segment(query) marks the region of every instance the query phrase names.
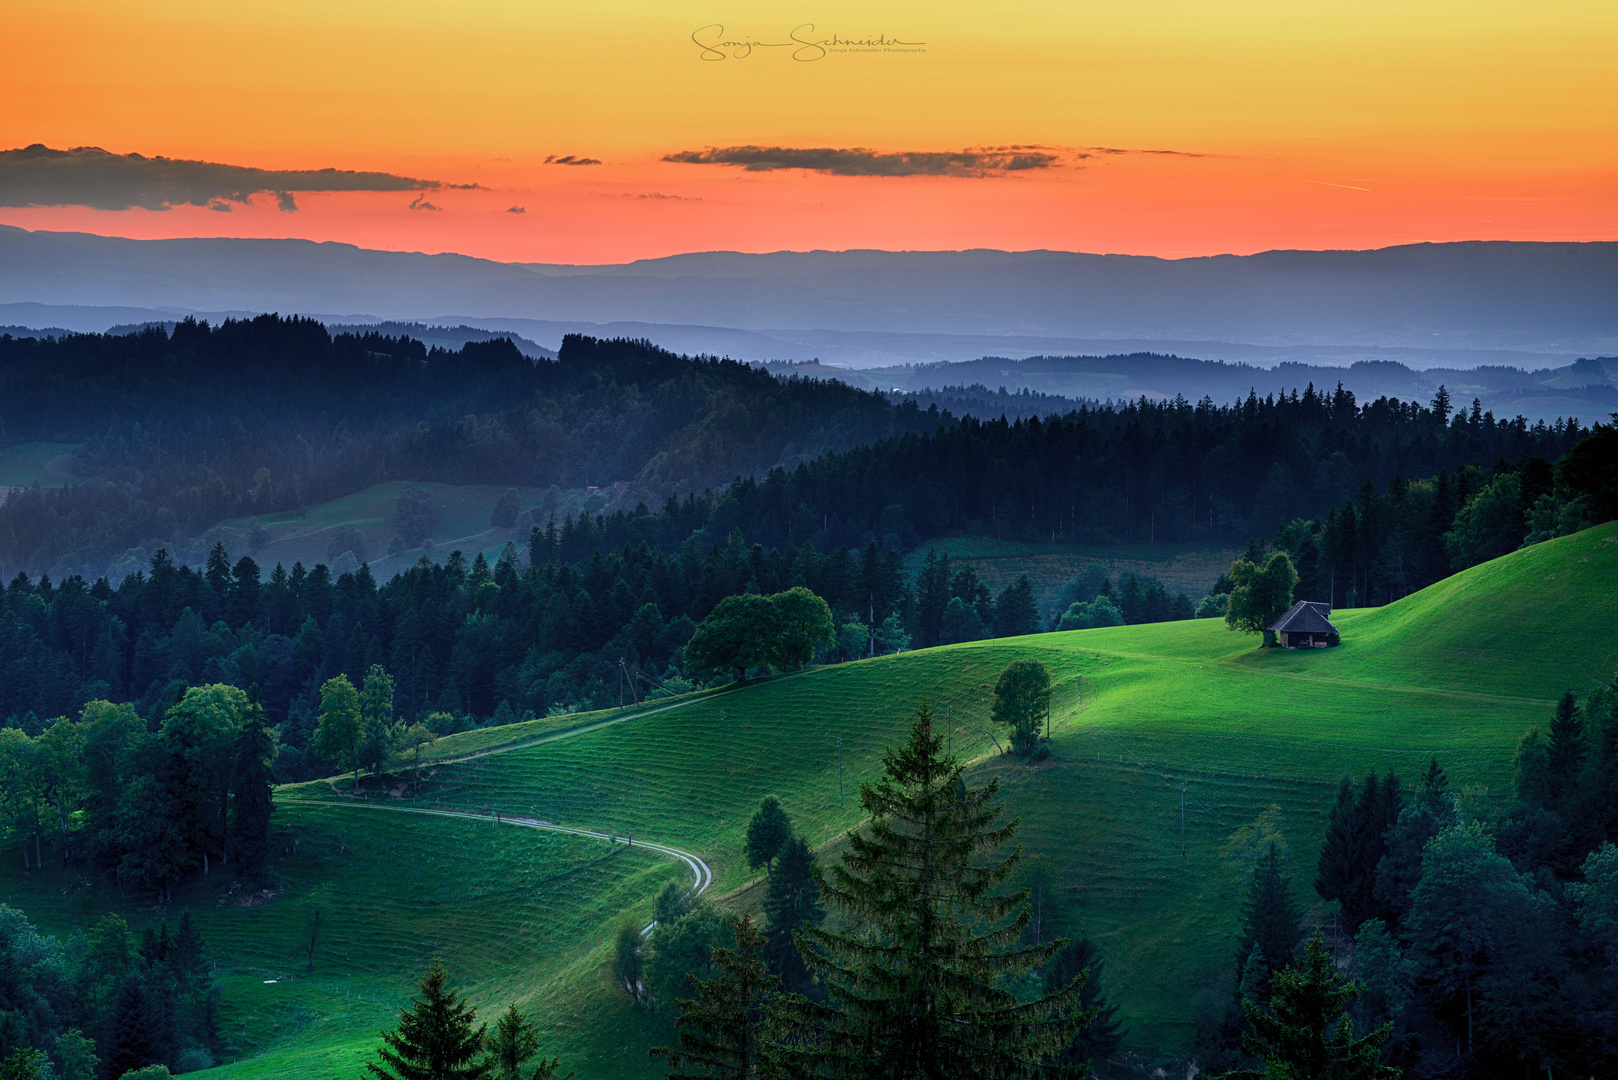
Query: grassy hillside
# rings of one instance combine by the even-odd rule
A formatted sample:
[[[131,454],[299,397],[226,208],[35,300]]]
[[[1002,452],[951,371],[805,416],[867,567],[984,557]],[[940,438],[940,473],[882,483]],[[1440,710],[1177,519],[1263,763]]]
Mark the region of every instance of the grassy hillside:
[[[1618,609],[1618,524],[1609,524],[1477,567],[1386,608],[1341,612],[1342,648],[1304,652],[1263,651],[1214,620],[1095,630],[961,645],[819,669],[663,706],[452,736],[440,751],[474,756],[437,766],[420,796],[353,798],[327,782],[282,789],[279,835],[302,835],[300,854],[276,860],[284,891],[257,907],[239,907],[217,880],[175,894],[200,913],[226,973],[232,1037],[245,1061],[220,1076],[342,1076],[433,951],[441,954],[478,1001],[495,1007],[518,995],[541,1011],[551,1051],[590,1077],[654,1075],[642,1054],[649,1034],[608,981],[609,950],[623,910],[640,917],[656,889],[684,868],[653,853],[505,827],[379,812],[429,804],[525,815],[663,841],[701,854],[713,868],[720,901],[742,907],[761,899],[739,851],[748,816],[761,795],[775,792],[825,859],[859,818],[856,785],[879,775],[881,751],[898,740],[916,703],[926,696],[944,716],[975,784],[998,776],[1009,812],[1021,817],[1030,878],[1044,881],[1065,928],[1095,935],[1107,962],[1106,991],[1123,1006],[1135,1050],[1159,1060],[1184,1050],[1194,1032],[1198,989],[1212,986],[1231,957],[1240,869],[1224,854],[1235,832],[1275,804],[1294,849],[1296,894],[1309,905],[1315,855],[1337,778],[1392,767],[1410,780],[1434,753],[1472,800],[1506,793],[1514,744],[1568,686],[1582,693],[1618,664],[1618,627],[1601,614]],[[1017,658],[1043,659],[1057,679],[1052,758],[1036,765],[998,755],[986,729],[989,689],[1002,666]],[[78,889],[66,905],[50,872],[23,882],[7,859],[0,896],[59,929],[116,900],[104,891]],[[267,987],[262,980],[300,971],[291,952],[306,917],[302,899],[318,881],[329,881],[346,920],[311,977]],[[336,979],[352,970],[365,1002],[336,997]],[[137,922],[157,913],[130,903],[122,908]]]

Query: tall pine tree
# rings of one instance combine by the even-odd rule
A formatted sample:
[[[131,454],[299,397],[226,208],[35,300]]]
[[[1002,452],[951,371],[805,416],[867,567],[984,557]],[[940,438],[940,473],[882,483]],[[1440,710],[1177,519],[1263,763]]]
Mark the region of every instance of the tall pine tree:
[[[825,917],[814,873],[815,858],[802,836],[794,836],[783,846],[770,882],[765,902],[766,917],[764,955],[769,971],[780,978],[783,988],[789,992],[804,994],[813,990],[813,979],[796,943],[796,935],[808,926],[818,926]]]
[[[1353,1037],[1353,1022],[1344,1012],[1362,988],[1340,976],[1318,930],[1308,943],[1301,965],[1275,972],[1268,1010],[1244,999],[1243,1006],[1253,1030],[1243,1033],[1244,1050],[1262,1060],[1265,1068],[1224,1073],[1218,1080],[1397,1080],[1401,1070],[1382,1064],[1382,1045],[1391,1033],[1391,1023],[1358,1040]]]
[[[769,1047],[766,1035],[766,1009],[778,983],[761,960],[764,938],[748,914],[734,924],[736,949],[714,948],[713,963],[720,973],[712,980],[695,979],[696,998],[676,1000],[680,1015],[676,1021],[679,1047],[653,1046],[648,1056],[665,1058],[669,1067],[668,1080],[680,1080],[687,1077],[713,1077],[717,1080],[751,1080],[762,1073]]]
[[[1315,888],[1321,898],[1328,901],[1336,900],[1341,903],[1349,892],[1358,862],[1354,789],[1350,777],[1346,775],[1341,779],[1336,801],[1328,819],[1327,832],[1318,861]]]
[[[1100,977],[1103,965],[1093,941],[1087,937],[1072,941],[1052,960],[1045,973],[1044,985],[1047,993],[1052,993],[1082,977],[1080,1003],[1086,1014],[1092,1017],[1076,1036],[1070,1045],[1058,1053],[1058,1060],[1073,1064],[1105,1061],[1116,1051],[1125,1034],[1116,1018],[1119,1006],[1107,1004],[1100,988]]]
[[[365,1062],[365,1068],[378,1080],[486,1080],[492,1070],[491,1062],[482,1053],[488,1025],[475,1026],[475,1009],[447,984],[447,972],[435,957],[421,982],[418,996],[413,998],[410,1008],[401,1011],[397,1030],[380,1032],[383,1044],[376,1053],[382,1062]]]
[[[275,755],[275,747],[255,685],[251,690],[243,724],[235,740],[231,786],[231,839],[236,861],[236,873],[250,881],[262,880],[267,865],[269,824],[273,808],[271,761]]]
[[[1285,872],[1279,845],[1272,842],[1256,868],[1240,910],[1240,928],[1237,963],[1244,967],[1250,963],[1259,965],[1260,979],[1286,965],[1302,935],[1299,926],[1299,912],[1291,893],[1291,883]]]
[[[920,707],[906,744],[884,754],[885,777],[876,785],[862,784],[860,797],[870,821],[848,836],[847,849],[828,875],[816,871],[824,899],[842,914],[842,933],[811,927],[802,934],[831,995],[828,1006],[793,998],[781,1064],[792,1073],[901,1080],[988,1080],[1027,1076],[1070,1042],[1089,1019],[1080,1008],[1078,980],[1033,1001],[1021,1002],[998,983],[1048,961],[1067,943],[1061,940],[1030,946],[1018,945],[1030,920],[1027,891],[997,894],[1021,854],[996,855],[1015,835],[1018,822],[999,823],[998,782],[964,793],[960,765],[945,756],[928,707]],[[1055,1067],[1076,1076],[1087,1070]]]
[[[1578,774],[1586,755],[1586,745],[1583,719],[1574,694],[1570,689],[1559,700],[1550,725],[1548,747],[1551,794],[1554,801],[1559,805],[1574,793]]]

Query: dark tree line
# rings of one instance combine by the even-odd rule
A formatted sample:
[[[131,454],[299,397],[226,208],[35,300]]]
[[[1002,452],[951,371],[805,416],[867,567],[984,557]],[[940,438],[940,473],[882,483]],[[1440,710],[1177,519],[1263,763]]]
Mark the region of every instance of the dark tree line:
[[[226,867],[249,880],[261,879],[267,862],[275,741],[260,704],[233,686],[215,684],[188,688],[166,711],[159,725],[141,718],[130,704],[88,702],[76,718],[59,717],[34,738],[16,727],[0,729],[0,818],[12,842],[21,842],[23,870],[43,868],[46,836],[62,866],[89,865],[110,871],[124,889],[153,893],[166,901],[174,885],[190,874]]]
[[[1560,700],[1545,729],[1528,732],[1518,748],[1514,799],[1490,810],[1455,795],[1436,759],[1408,790],[1393,773],[1342,780],[1317,862],[1314,890],[1336,906],[1331,927],[1338,955],[1364,990],[1351,1012],[1360,1031],[1384,1030],[1388,1058],[1412,1077],[1611,1074],[1618,1058],[1618,890],[1618,689],[1603,685],[1581,703],[1570,692]],[[1262,1002],[1279,972],[1294,960],[1304,931],[1280,849],[1272,845],[1250,880],[1240,917],[1237,998]],[[1238,1062],[1243,1015],[1233,1009],[1205,1034],[1204,1051],[1210,1063]]]
[[[317,321],[268,315],[213,327],[187,319],[168,334],[156,327],[134,334],[0,339],[0,442],[85,442],[73,459],[79,480],[63,488],[22,490],[0,504],[0,567],[20,571],[99,568],[132,547],[179,547],[223,519],[296,510],[390,479],[574,487],[629,481],[655,505],[672,493],[708,490],[744,475],[904,432],[931,430],[949,418],[835,382],[777,378],[741,362],[676,356],[646,343],[567,337],[556,361],[530,361],[506,339],[468,343],[456,352],[373,333],[332,335]]]
[[[138,939],[121,917],[106,914],[88,933],[68,943],[40,934],[19,911],[0,905],[0,1059],[26,1060],[33,1050],[35,1067],[47,1066],[58,1080],[100,1080],[158,1064],[178,1073],[211,1067],[218,1049],[220,994],[203,939],[187,911],[172,927],[167,921],[148,927]],[[33,1077],[33,1070],[15,1074]]]
[[[822,548],[892,535],[903,545],[907,526],[921,539],[966,531],[1029,540],[1078,542],[1236,540],[1272,534],[1292,519],[1322,517],[1371,485],[1383,492],[1399,478],[1430,477],[1496,461],[1558,460],[1590,433],[1575,422],[1548,425],[1498,419],[1480,410],[1453,413],[1443,396],[1431,407],[1382,398],[1361,406],[1347,389],[1318,394],[1312,386],[1299,393],[1218,406],[1211,401],[1138,402],[1119,406],[1084,406],[1065,415],[1019,421],[963,419],[928,434],[909,434],[738,481],[714,499],[704,527],[714,536],[739,526],[750,538],[770,546],[810,540]],[[637,537],[667,549],[684,541],[691,517],[632,525],[628,515],[612,515],[600,523],[609,547]]]

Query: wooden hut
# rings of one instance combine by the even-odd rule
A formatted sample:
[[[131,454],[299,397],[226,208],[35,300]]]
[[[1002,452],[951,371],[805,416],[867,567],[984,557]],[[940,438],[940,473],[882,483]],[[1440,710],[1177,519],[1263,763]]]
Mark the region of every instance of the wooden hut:
[[[1337,627],[1329,619],[1330,605],[1318,602],[1298,601],[1281,617],[1266,629],[1275,634],[1277,642],[1284,648],[1321,648],[1341,644]]]

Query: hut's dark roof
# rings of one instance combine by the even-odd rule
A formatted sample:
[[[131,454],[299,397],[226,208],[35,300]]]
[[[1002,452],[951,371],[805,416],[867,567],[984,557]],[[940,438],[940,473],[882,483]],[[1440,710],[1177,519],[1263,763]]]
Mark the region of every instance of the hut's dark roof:
[[[1285,614],[1267,629],[1273,632],[1332,634],[1338,633],[1337,628],[1329,621],[1330,605],[1318,602],[1298,601]]]

